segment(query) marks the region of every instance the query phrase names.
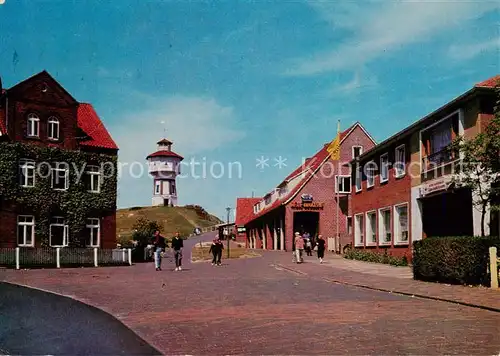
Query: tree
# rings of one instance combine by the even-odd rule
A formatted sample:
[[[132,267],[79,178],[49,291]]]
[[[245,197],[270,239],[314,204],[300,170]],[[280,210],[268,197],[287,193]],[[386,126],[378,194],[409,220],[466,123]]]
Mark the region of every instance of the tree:
[[[138,219],[132,228],[134,232],[132,236],[133,240],[138,241],[138,245],[144,246],[148,244],[151,240],[156,230],[162,232],[162,226],[156,221],[152,221],[142,217]]]
[[[474,196],[473,202],[474,206],[479,208],[481,212],[481,235],[485,237],[485,217],[489,206],[492,211],[500,211],[499,199],[500,197],[500,101],[497,101],[497,105],[495,108],[495,115],[484,131],[469,140],[461,136],[454,140],[450,148],[455,152],[461,152],[462,158],[459,171],[454,176],[453,181],[457,187],[465,187],[471,189]],[[500,92],[497,86],[497,99]]]

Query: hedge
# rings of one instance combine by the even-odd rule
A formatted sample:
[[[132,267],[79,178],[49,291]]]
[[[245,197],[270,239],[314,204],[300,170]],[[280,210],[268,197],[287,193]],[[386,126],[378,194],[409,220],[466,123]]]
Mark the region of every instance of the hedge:
[[[484,285],[488,286],[490,282],[490,277],[488,272],[489,256],[489,247],[494,246],[500,248],[500,237],[471,237],[463,236],[461,237],[432,237],[414,242],[413,261],[413,271],[414,279],[419,280],[446,283],[451,284],[474,285]]]
[[[366,262],[370,262],[387,264],[395,266],[408,266],[408,262],[406,256],[398,257],[387,254],[387,250],[385,250],[383,254],[381,253],[374,252],[351,248],[346,251],[343,258],[354,260],[358,260]]]

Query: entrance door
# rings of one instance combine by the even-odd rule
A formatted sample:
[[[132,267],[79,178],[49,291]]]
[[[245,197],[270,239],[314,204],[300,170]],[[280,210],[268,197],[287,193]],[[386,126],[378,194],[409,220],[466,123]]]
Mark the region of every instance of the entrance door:
[[[170,202],[169,199],[164,199],[164,206],[170,206]]]
[[[319,229],[319,212],[295,212],[293,216],[293,233],[298,232],[302,234],[305,232],[309,233],[311,237],[315,236]]]
[[[461,189],[453,192],[444,193],[436,196],[422,199],[422,215],[423,231],[426,237],[439,236],[473,236],[473,225],[472,196],[471,191],[467,189]]]

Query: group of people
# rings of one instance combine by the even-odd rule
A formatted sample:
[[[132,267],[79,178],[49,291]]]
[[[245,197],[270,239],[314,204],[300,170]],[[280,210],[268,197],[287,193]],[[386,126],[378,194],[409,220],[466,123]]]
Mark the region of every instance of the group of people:
[[[153,241],[154,258],[156,271],[161,271],[162,257],[168,247],[168,245],[165,238],[161,235],[159,231],[155,231]],[[184,245],[183,244],[183,240],[180,236],[179,232],[177,232],[171,241],[171,247],[174,253],[175,261],[175,271],[182,271],[182,253]]]
[[[212,262],[212,266],[217,265],[217,266],[221,266],[221,264],[222,252],[224,248],[222,240],[218,237],[216,237],[212,242],[209,252],[210,253],[212,253],[213,257]]]
[[[326,243],[321,234],[316,239],[312,239],[310,235],[306,232],[302,235],[298,232],[296,232],[294,241],[295,249],[293,252],[294,256],[294,262],[299,263],[303,263],[303,253],[305,249],[307,256],[312,256],[312,251],[315,250],[320,263],[323,263],[324,254],[326,246]]]

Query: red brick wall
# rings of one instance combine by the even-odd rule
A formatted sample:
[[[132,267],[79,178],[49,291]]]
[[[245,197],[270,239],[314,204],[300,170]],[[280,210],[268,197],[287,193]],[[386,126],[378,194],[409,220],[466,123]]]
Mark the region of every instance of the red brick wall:
[[[379,172],[376,172],[375,183],[374,187],[367,189],[367,184],[366,177],[363,178],[362,187],[362,192],[355,193],[355,181],[353,175],[353,182],[351,202],[351,213],[353,217],[353,232],[355,229],[354,216],[361,213],[365,213],[373,210],[377,210],[377,246],[366,246],[367,237],[365,232],[364,246],[359,248],[383,253],[386,248],[389,254],[396,256],[402,256],[407,255],[408,259],[411,259],[411,193],[411,177],[407,173],[403,178],[395,179],[393,165],[394,159],[394,152],[396,147],[404,143],[406,143],[406,163],[408,168],[410,152],[408,142],[400,142],[361,162],[362,165],[373,159],[377,166],[380,166],[380,154],[389,153],[389,159],[390,165],[388,182],[381,184]],[[393,223],[391,223],[392,239],[391,245],[387,245],[379,246],[378,226],[379,227],[378,209],[387,207],[391,207],[391,222],[394,218],[393,206],[401,203],[408,203],[408,216],[409,238],[410,244],[402,246],[398,246],[394,244],[394,234]],[[364,216],[364,230],[366,225],[366,216]],[[354,233],[351,240],[354,247]]]

